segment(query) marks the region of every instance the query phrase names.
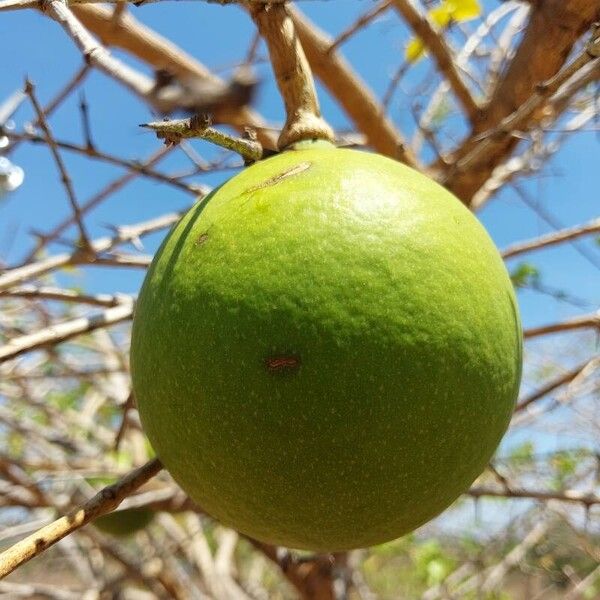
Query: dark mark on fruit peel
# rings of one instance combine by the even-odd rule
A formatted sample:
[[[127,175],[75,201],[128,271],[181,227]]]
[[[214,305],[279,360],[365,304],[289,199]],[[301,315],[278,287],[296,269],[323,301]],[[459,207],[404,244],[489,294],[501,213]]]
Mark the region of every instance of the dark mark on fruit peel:
[[[208,233],[205,232],[198,237],[195,242],[196,245],[199,246],[203,244],[207,241],[208,237]]]
[[[299,164],[283,172],[278,174],[255,186],[245,191],[245,193],[250,193],[258,190],[267,187],[275,185],[279,183],[283,180],[287,178],[298,174],[303,172],[311,167],[311,162],[306,161]]]
[[[296,371],[301,366],[301,361],[299,356],[276,356],[267,358],[265,362],[267,370],[272,373],[288,373]]]

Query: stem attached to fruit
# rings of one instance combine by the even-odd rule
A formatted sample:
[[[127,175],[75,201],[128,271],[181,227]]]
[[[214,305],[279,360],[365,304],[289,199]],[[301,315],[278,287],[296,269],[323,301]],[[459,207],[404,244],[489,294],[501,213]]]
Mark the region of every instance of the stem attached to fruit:
[[[317,139],[322,140],[333,141],[334,137],[333,131],[321,116],[319,105],[311,70],[294,28],[293,22],[284,4],[250,3],[248,8],[260,33],[267,43],[271,62],[286,109],[287,120],[281,132],[278,142],[279,149],[283,150],[298,142]]]

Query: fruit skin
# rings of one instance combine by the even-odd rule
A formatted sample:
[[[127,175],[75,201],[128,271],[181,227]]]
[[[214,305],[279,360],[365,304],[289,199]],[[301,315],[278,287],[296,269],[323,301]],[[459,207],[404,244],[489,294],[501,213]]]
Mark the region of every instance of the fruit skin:
[[[248,535],[275,544],[318,551],[334,551],[376,544],[401,536],[436,516],[454,501],[483,470],[509,423],[521,377],[522,333],[513,289],[501,258],[482,226],[452,194],[416,171],[379,155],[320,146],[283,153],[247,168],[191,209],[164,241],[151,266],[139,297],[134,320],[131,353],[133,384],[144,428],[157,454],[183,489],[210,515]]]
[[[148,509],[140,508],[119,510],[109,513],[98,518],[93,521],[94,526],[105,533],[117,536],[128,536],[148,526],[154,518],[154,512]]]

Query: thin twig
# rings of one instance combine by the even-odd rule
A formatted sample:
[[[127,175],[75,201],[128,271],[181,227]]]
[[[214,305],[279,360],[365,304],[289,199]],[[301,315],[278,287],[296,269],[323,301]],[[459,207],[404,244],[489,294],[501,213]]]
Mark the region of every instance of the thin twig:
[[[415,7],[412,0],[393,0],[393,4],[412,30],[421,40],[431,55],[441,73],[446,79],[468,118],[473,123],[477,121],[480,115],[480,109],[456,67],[456,59],[444,39],[443,34],[435,29],[427,16],[421,14]]]
[[[569,0],[568,11],[573,22],[566,28],[560,17],[565,11],[557,9],[558,4],[542,2],[536,4],[520,46],[504,77],[497,87],[478,125],[453,154],[450,166],[437,164],[442,173],[439,180],[469,206],[474,194],[484,185],[495,169],[512,151],[522,138],[520,131],[528,131],[543,118],[548,119],[547,111],[541,110],[555,94],[561,97],[565,87],[571,88],[572,78],[579,79],[583,77],[579,72],[587,74],[586,64],[600,62],[600,34],[596,31],[583,51],[566,66],[562,67],[585,27],[589,27],[597,16],[597,5],[586,0]],[[555,112],[551,117],[554,121],[561,114]]]
[[[44,134],[46,142],[52,154],[60,174],[62,182],[65,188],[69,202],[70,202],[76,224],[79,231],[80,238],[79,242],[84,250],[90,250],[91,246],[82,219],[81,211],[76,198],[71,178],[69,176],[46,119],[42,108],[37,99],[33,83],[27,79],[25,86],[25,92],[29,97],[36,113],[38,123]]]
[[[126,86],[134,93],[145,100],[150,101],[154,83],[150,78],[136,71],[124,63],[115,58],[102,46],[94,39],[69,8],[65,0],[51,0],[44,4],[45,12],[62,26],[67,34],[79,48],[87,62]]]
[[[162,69],[172,74],[179,80],[206,83],[212,87],[223,88],[226,84],[195,58],[185,52],[175,44],[152,29],[136,20],[131,14],[123,14],[116,24],[111,10],[103,6],[78,4],[73,6],[73,11],[85,26],[101,39],[103,44],[124,50],[157,70]],[[256,129],[258,138],[264,148],[276,149],[276,138],[272,131],[266,128],[264,119],[248,106],[218,106],[215,113],[215,122],[229,123],[242,132],[249,126]]]
[[[401,80],[410,67],[412,65],[406,61],[403,61],[397,68],[395,72],[394,72],[382,97],[381,103],[384,111],[387,112],[395,92]]]
[[[53,256],[9,270],[0,275],[0,291],[4,290],[28,280],[38,277],[67,265],[82,264],[89,264],[87,258],[78,250]],[[157,218],[132,225],[118,227],[114,236],[99,238],[90,243],[96,255],[105,252],[120,244],[134,240],[141,236],[172,226],[182,215],[178,213],[168,213]]]
[[[57,147],[79,154],[111,164],[122,167],[128,170],[158,181],[169,184],[193,195],[203,194],[207,191],[204,187],[180,181],[172,176],[162,173],[150,168],[155,162],[154,157],[161,158],[168,153],[169,149],[163,149],[149,158],[146,163],[139,161],[125,159],[100,151],[95,148],[89,148],[85,146],[61,140],[55,140]],[[46,143],[43,137],[27,133],[18,133],[9,131],[5,133],[9,139],[23,141],[28,141],[34,143]]]
[[[130,301],[123,301],[118,305],[94,315],[86,317],[81,317],[45,328],[30,334],[11,339],[0,348],[0,363],[11,359],[25,353],[64,342],[84,333],[88,333],[96,329],[103,328],[122,322],[131,318],[133,314],[134,303]]]
[[[521,412],[540,399],[544,397],[551,392],[562,386],[567,384],[577,377],[589,363],[589,361],[585,361],[585,362],[552,380],[520,401],[515,408],[514,412],[517,413]]]
[[[481,134],[476,138],[478,142],[473,149],[453,166],[452,173],[467,171],[473,167],[481,157],[486,155],[488,151],[499,139],[514,135],[520,127],[525,127],[528,120],[535,111],[550,97],[555,93],[583,68],[590,62],[600,62],[600,34],[598,34],[570,64],[549,80],[538,85],[537,90],[527,101],[511,114],[502,120],[498,126]],[[451,173],[449,172],[444,181],[450,177]]]
[[[587,223],[547,234],[531,240],[514,244],[508,247],[502,251],[503,258],[508,258],[528,252],[574,239],[582,236],[600,232],[600,217]]]
[[[14,297],[25,298],[31,300],[52,300],[64,302],[76,303],[107,307],[113,307],[123,303],[125,296],[121,294],[112,295],[110,294],[99,294],[95,295],[81,294],[72,290],[44,286],[40,287],[29,285],[14,288],[0,292],[0,298],[7,298]]]
[[[530,338],[555,333],[580,329],[593,328],[600,328],[600,312],[585,315],[560,322],[538,327],[531,328],[524,330],[524,338]]]
[[[89,115],[89,107],[83,90],[80,94],[80,100],[79,105],[81,116],[82,122],[82,126],[86,148],[93,148],[94,146],[92,139],[91,127]]]
[[[0,106],[0,128],[5,125],[7,120],[11,118],[21,105],[28,96],[22,90],[18,89],[9,96]]]
[[[38,555],[67,535],[80,528],[91,521],[117,508],[124,499],[161,471],[163,467],[159,460],[155,458],[139,468],[132,471],[118,482],[103,489],[81,507],[74,510],[12,546],[0,555],[0,579],[5,577],[21,565]]]
[[[389,9],[392,0],[384,0],[365,13],[360,17],[334,40],[329,48],[328,52],[332,52],[347,41],[360,30],[370,23],[387,10]]]
[[[572,503],[578,503],[588,507],[596,504],[600,504],[600,496],[590,493],[582,492],[574,490],[552,491],[546,491],[531,489],[511,487],[510,489],[499,489],[482,486],[475,486],[466,493],[473,498],[487,497],[508,498],[515,498],[546,501],[551,500],[555,500]]]
[[[81,212],[84,214],[96,207],[134,179],[147,171],[152,172],[151,167],[164,157],[172,149],[164,147],[160,149],[151,156],[144,162],[137,164],[137,169],[129,171],[123,175],[108,183],[105,187],[95,194],[81,205]],[[34,259],[41,249],[54,240],[73,223],[73,217],[70,216],[48,232],[37,234],[38,241],[25,258],[23,262],[28,263]],[[198,198],[204,196],[208,191],[202,188],[194,186],[197,191],[193,194]]]
[[[181,139],[190,138],[200,138],[237,153],[248,163],[256,162],[261,159],[263,150],[261,144],[255,139],[246,139],[231,136],[210,126],[210,120],[204,115],[196,115],[189,118],[169,121],[151,122],[140,126],[154,131],[159,139],[164,139],[167,144],[177,144]]]

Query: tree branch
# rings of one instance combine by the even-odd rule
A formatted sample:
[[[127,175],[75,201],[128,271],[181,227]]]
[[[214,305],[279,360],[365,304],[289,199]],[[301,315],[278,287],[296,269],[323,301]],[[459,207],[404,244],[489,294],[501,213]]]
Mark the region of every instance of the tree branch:
[[[546,0],[534,4],[528,26],[522,40],[505,74],[498,83],[483,111],[482,116],[476,123],[471,133],[449,159],[449,164],[454,164],[472,152],[479,145],[480,151],[469,164],[458,170],[449,169],[449,174],[444,179],[444,184],[469,206],[473,196],[489,178],[495,167],[504,161],[512,152],[520,139],[505,135],[487,142],[484,150],[480,145],[482,132],[495,130],[504,119],[516,112],[535,94],[540,82],[551,80],[567,60],[574,46],[580,37],[600,16],[600,0]],[[527,129],[543,115],[543,111],[536,110],[542,103],[537,104],[528,112],[525,119],[518,124]],[[446,171],[447,167],[439,161],[435,166],[442,171]]]
[[[11,339],[4,345],[0,347],[0,363],[4,362],[25,353],[49,346],[59,344],[79,335],[122,322],[131,318],[133,314],[134,303],[130,301],[122,301],[119,305],[105,310],[98,314],[87,317],[82,317],[47,327],[30,334]]]
[[[71,178],[68,174],[65,164],[59,152],[55,141],[48,124],[43,110],[36,97],[33,83],[27,79],[25,86],[25,92],[29,97],[36,113],[37,123],[44,134],[46,143],[53,157],[59,172],[61,180],[64,186],[73,213],[73,217],[78,229],[80,238],[79,243],[85,248],[89,248],[90,244],[82,219],[81,211],[76,198]]]
[[[128,496],[161,471],[163,467],[159,460],[155,458],[136,470],[132,471],[118,482],[103,489],[81,507],[72,511],[67,515],[42,528],[35,533],[22,540],[0,554],[0,579],[5,577],[21,565],[38,555],[69,534],[97,518],[115,509]]]
[[[123,303],[124,298],[132,298],[119,294],[114,295],[108,294],[99,294],[95,295],[81,294],[73,290],[43,286],[39,287],[29,285],[25,285],[0,292],[0,299],[9,298],[25,298],[29,300],[51,300],[107,307],[114,307]]]
[[[69,8],[65,0],[50,0],[44,7],[47,14],[61,25],[67,34],[75,43],[82,53],[87,62],[123,84],[138,96],[145,100],[150,102],[150,96],[155,83],[149,78],[131,68],[112,56],[104,47],[97,43]]]
[[[552,380],[520,401],[515,408],[514,412],[515,414],[521,412],[537,401],[558,388],[569,383],[577,377],[588,365],[590,361],[585,361],[585,362]]]
[[[195,80],[221,87],[225,85],[223,81],[197,60],[186,53],[177,46],[137,20],[129,14],[122,15],[116,23],[112,17],[112,11],[101,6],[79,4],[71,8],[85,26],[96,34],[105,45],[118,47],[157,69],[167,70],[180,80]],[[248,107],[219,106],[214,113],[215,122],[231,123],[241,131],[249,125],[257,130],[257,138],[264,148],[276,149],[276,139],[272,132],[265,129],[265,121],[260,115]]]
[[[65,266],[75,264],[93,264],[87,254],[82,254],[79,249],[73,252],[60,254],[16,268],[5,271],[0,277],[0,291],[6,290],[15,285],[40,276]],[[97,239],[91,243],[91,248],[96,254],[107,251],[120,244],[134,240],[143,235],[169,227],[182,218],[180,213],[169,213],[157,218],[147,221],[132,225],[118,227],[116,235]]]
[[[475,138],[475,144],[470,151],[453,165],[442,181],[448,185],[453,175],[459,172],[474,172],[480,165],[482,160],[494,153],[494,148],[505,139],[509,138],[518,139],[518,136],[512,135],[518,130],[528,128],[530,119],[535,112],[542,107],[546,100],[556,92],[583,68],[591,62],[600,63],[600,32],[596,32],[593,38],[583,51],[567,66],[550,79],[538,85],[534,94],[514,112],[502,120],[496,127],[485,132]],[[486,174],[488,178],[494,169]]]
[[[508,258],[528,252],[567,241],[586,235],[600,232],[600,217],[587,223],[544,235],[529,241],[517,243],[510,246],[503,250],[501,254],[503,258]]]
[[[332,52],[335,50],[367,25],[369,24],[379,16],[390,8],[392,0],[384,0],[378,4],[374,5],[372,9],[360,17],[334,40],[328,50],[328,52]]]
[[[172,176],[156,171],[152,167],[156,162],[164,157],[171,149],[165,148],[161,149],[148,158],[146,162],[124,159],[102,151],[62,140],[55,140],[56,147],[81,155],[127,169],[135,174],[142,175],[160,182],[166,183],[196,196],[204,194],[207,190],[201,186],[180,181]],[[4,133],[10,140],[27,141],[35,144],[46,143],[43,137],[31,134],[8,131]],[[81,208],[85,212],[86,203]],[[124,175],[131,177],[131,173]]]
[[[530,338],[555,333],[579,329],[592,328],[600,328],[600,311],[598,312],[552,324],[528,329],[523,332],[524,338]]]
[[[475,486],[466,493],[470,496],[476,498],[485,497],[510,498],[517,498],[546,501],[555,500],[572,503],[578,503],[588,507],[596,504],[600,504],[600,496],[591,493],[587,493],[574,490],[552,491],[545,491],[521,488],[499,489],[482,486]]]
[[[456,66],[456,59],[453,55],[451,50],[445,41],[442,32],[437,31],[426,15],[421,15],[411,0],[393,0],[393,4],[397,10],[430,53],[438,68],[447,81],[471,123],[477,122],[480,117],[480,109],[462,78]]]

